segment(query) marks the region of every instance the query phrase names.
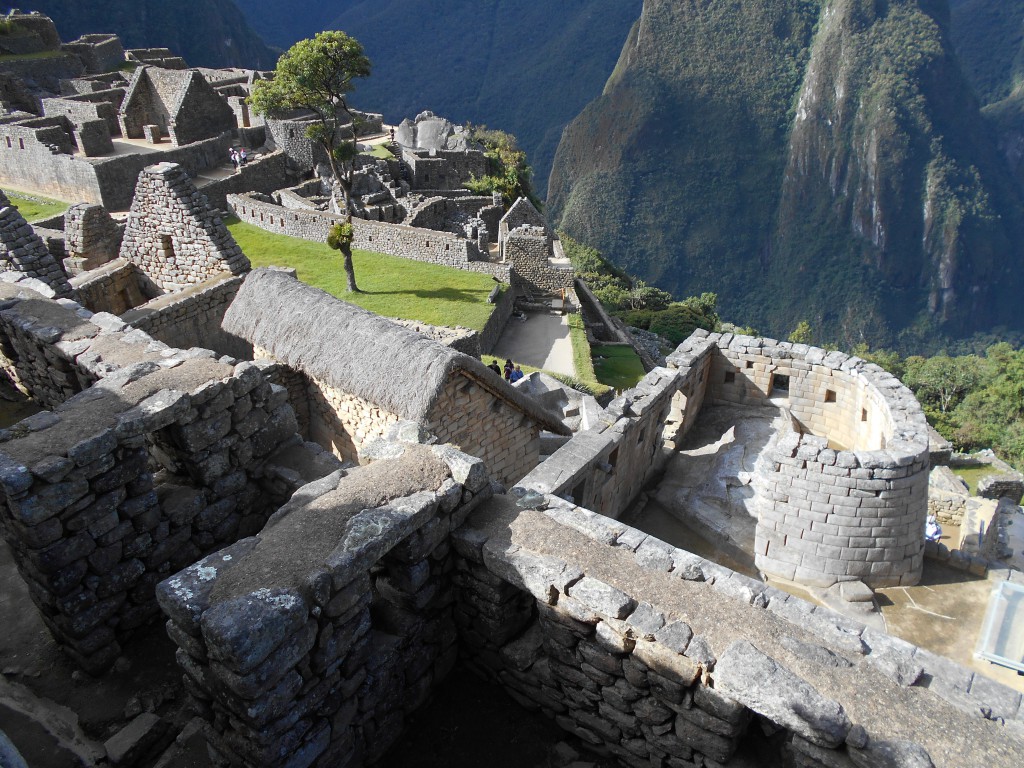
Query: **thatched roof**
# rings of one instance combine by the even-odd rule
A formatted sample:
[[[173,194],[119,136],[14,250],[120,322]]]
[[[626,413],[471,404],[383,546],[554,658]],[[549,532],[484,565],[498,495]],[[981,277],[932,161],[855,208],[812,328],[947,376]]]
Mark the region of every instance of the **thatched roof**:
[[[275,359],[337,389],[373,403],[403,418],[424,423],[452,374],[459,371],[496,396],[535,420],[545,429],[561,434],[570,434],[560,420],[533,399],[514,389],[477,359],[465,355],[299,281],[278,270],[258,269],[249,274],[224,317],[222,328],[269,352]]]

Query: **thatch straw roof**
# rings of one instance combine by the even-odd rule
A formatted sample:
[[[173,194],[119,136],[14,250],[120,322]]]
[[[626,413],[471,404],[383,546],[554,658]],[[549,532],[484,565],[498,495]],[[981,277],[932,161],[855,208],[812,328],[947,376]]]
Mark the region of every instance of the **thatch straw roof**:
[[[459,371],[496,396],[535,420],[545,429],[561,434],[570,434],[558,418],[533,399],[510,386],[479,361],[299,281],[281,271],[260,269],[250,272],[226,314],[221,327],[270,353],[276,360],[351,395],[355,395],[405,419],[424,423],[452,374]]]

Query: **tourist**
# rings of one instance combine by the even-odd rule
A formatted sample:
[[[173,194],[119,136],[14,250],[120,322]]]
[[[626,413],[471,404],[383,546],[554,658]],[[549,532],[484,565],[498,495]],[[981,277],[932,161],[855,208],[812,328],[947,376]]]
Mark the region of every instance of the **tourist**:
[[[494,372],[500,377],[502,376],[502,369],[498,364],[496,360],[492,360],[490,364],[487,367]]]
[[[246,165],[248,160],[246,149],[242,147],[239,152],[239,165],[242,166]]]
[[[232,147],[229,152],[230,158],[235,172],[237,172],[239,168],[239,158],[235,148]]]
[[[518,381],[524,377],[524,373],[521,369],[520,365],[516,364],[514,369],[509,378],[510,383],[514,383]]]
[[[514,371],[514,367],[513,363],[511,359],[506,359],[504,366],[504,377],[506,381],[509,381],[512,373]]]

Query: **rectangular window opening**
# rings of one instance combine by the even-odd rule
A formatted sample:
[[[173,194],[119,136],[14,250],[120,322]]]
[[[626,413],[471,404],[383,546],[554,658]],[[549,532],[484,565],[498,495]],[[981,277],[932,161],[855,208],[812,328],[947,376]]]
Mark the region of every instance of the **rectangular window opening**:
[[[861,421],[865,423],[868,419],[868,413],[866,409],[862,409],[861,412]]]
[[[788,397],[789,393],[790,377],[787,375],[777,374],[773,374],[770,385],[769,395],[775,395],[784,397]]]
[[[829,403],[836,403],[836,392],[828,388],[825,392],[824,402]]]
[[[733,371],[726,371],[724,374],[724,383],[734,383],[736,378],[736,373]]]

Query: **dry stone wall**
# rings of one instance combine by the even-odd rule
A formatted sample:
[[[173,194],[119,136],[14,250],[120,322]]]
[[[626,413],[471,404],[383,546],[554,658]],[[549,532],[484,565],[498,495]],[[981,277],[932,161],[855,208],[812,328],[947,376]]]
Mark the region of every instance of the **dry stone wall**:
[[[523,226],[511,232],[505,242],[504,251],[506,260],[510,263],[518,284],[523,285],[531,292],[542,294],[559,292],[573,287],[574,271],[570,265],[560,268],[550,263],[549,258],[551,254],[551,237],[544,228]]]
[[[567,731],[628,765],[682,768],[727,765],[742,746],[755,750],[765,764],[842,768],[893,765],[1014,765],[1021,744],[1020,694],[936,655],[774,589],[603,516],[551,497],[531,501],[496,496],[451,536],[456,559],[456,614],[464,656],[476,672],[503,685],[522,706],[541,711]],[[975,732],[970,740],[943,737],[961,727]],[[965,715],[981,710],[993,721]]]
[[[300,490],[259,535],[212,555],[159,585],[159,596],[195,708],[201,718],[215,764],[252,767],[364,765],[379,759],[401,732],[405,718],[423,704],[455,664],[457,653],[449,535],[475,506],[492,494],[482,463],[443,445],[435,448],[388,443],[381,452],[388,457],[368,466],[334,474]]]
[[[713,347],[707,402],[758,405],[773,404],[789,409],[800,430],[782,437],[771,446],[770,469],[756,477],[760,502],[754,559],[764,573],[823,587],[845,580],[860,580],[872,586],[911,585],[919,580],[922,568],[930,459],[927,425],[921,408],[910,391],[889,373],[856,357],[797,344],[697,330],[669,359],[669,365],[695,351]]]
[[[124,235],[120,255],[137,266],[162,288],[172,290],[203,282],[224,272],[240,274],[250,270],[249,262],[217,214],[210,206],[204,195],[196,189],[185,169],[173,163],[159,163],[144,170],[140,175]]]
[[[208,348],[218,353],[242,359],[251,359],[253,346],[221,329],[221,321],[242,284],[243,277],[223,273],[206,281],[174,293],[160,296],[123,313],[122,318],[128,324],[171,346],[186,347],[199,340]]]
[[[76,275],[111,261],[117,258],[123,237],[123,225],[119,225],[102,206],[84,203],[71,206],[64,214],[65,249],[70,262],[65,261],[65,267],[71,275]]]
[[[107,668],[117,657],[124,642],[157,615],[154,584],[203,555],[261,529],[268,515],[304,480],[291,470],[278,469],[273,457],[284,449],[304,449],[284,389],[271,385],[258,365],[220,358],[206,349],[174,350],[109,315],[93,314],[71,303],[62,305],[21,290],[9,293],[0,317],[1,345],[16,371],[36,370],[36,377],[22,376],[20,381],[36,399],[56,407],[0,432],[0,528],[48,628],[77,663],[93,673]],[[320,457],[328,472],[338,465]]]
[[[679,356],[677,369],[658,368],[647,374],[636,387],[611,403],[599,416],[597,425],[577,434],[519,482],[520,489],[573,499],[576,503],[614,518],[623,512],[651,478],[661,470],[696,419],[703,402],[711,354],[710,348]]]
[[[143,304],[162,293],[161,289],[152,282],[137,266],[119,258],[111,261],[72,278],[71,283],[76,292],[77,301],[91,311],[120,315],[135,307]]]
[[[427,230],[384,222],[375,222],[355,218],[352,223],[354,228],[353,247],[389,255],[490,274],[506,282],[510,279],[508,266],[481,261],[479,250],[474,242],[450,233]],[[244,195],[228,195],[227,202],[229,208],[241,220],[271,232],[318,242],[326,242],[328,230],[334,224],[345,220],[343,216],[322,212],[288,209]]]
[[[71,295],[71,288],[60,264],[49,251],[46,245],[4,194],[0,190],[0,270],[17,272],[22,275],[42,281],[60,297],[65,297]]]

